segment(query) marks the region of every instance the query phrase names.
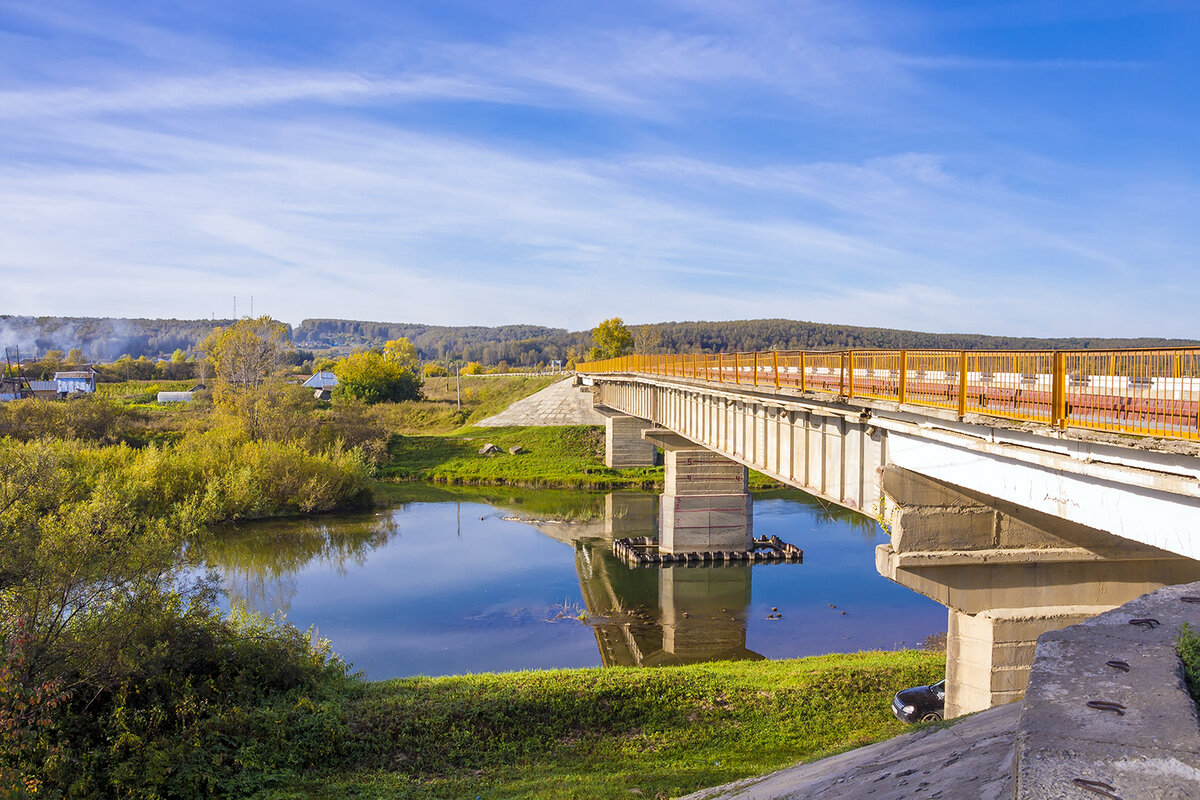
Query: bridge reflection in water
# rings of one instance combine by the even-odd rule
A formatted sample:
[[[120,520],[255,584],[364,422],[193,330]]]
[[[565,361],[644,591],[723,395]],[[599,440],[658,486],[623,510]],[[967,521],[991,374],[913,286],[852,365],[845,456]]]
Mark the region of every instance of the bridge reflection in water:
[[[876,567],[880,575],[947,606],[947,717],[979,710],[1022,696],[1038,635],[1074,624],[1162,586],[1200,580],[1200,562],[1144,546],[1132,547],[1128,541],[1096,531],[1088,531],[1089,560],[1049,561],[1037,563],[991,563],[970,555],[957,561],[943,555],[926,563],[897,556],[889,543],[878,546]],[[652,534],[657,523],[659,498],[653,495],[613,493],[606,498],[605,539],[577,539],[574,559],[604,665],[645,666],[694,663],[722,659],[756,659],[764,657],[747,647],[747,612],[751,602],[752,568],[748,566],[665,566],[630,568],[610,554],[612,538]]]
[[[763,659],[762,655],[746,648],[747,612],[751,599],[752,573],[749,565],[692,567],[670,566],[631,568],[611,555],[612,538],[651,534],[655,529],[659,500],[657,495],[614,493],[606,496],[605,539],[584,539],[575,543],[575,560],[582,591],[604,666],[651,666],[698,663],[704,661]]]

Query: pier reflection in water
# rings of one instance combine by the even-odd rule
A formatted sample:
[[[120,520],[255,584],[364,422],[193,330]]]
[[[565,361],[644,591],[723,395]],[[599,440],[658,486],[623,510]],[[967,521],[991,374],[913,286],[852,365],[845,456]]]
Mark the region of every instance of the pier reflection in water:
[[[756,492],[754,503],[755,524],[761,533],[780,536],[806,550],[805,564],[744,565],[655,565],[632,568],[610,554],[613,538],[655,536],[660,498],[640,493],[612,493],[606,499],[605,538],[576,541],[576,569],[605,665],[645,666],[692,663],[721,659],[783,658],[834,652],[919,646],[927,636],[944,630],[944,613],[931,603],[864,569],[862,559],[887,537],[874,521],[845,509],[828,506],[798,491]]]
[[[763,656],[746,648],[748,611],[751,601],[752,568],[747,565],[707,567],[661,566],[649,568],[632,568],[612,557],[606,541],[587,540],[576,543],[576,564],[587,609],[593,620],[593,627],[604,665],[651,666],[721,660],[759,659]]]

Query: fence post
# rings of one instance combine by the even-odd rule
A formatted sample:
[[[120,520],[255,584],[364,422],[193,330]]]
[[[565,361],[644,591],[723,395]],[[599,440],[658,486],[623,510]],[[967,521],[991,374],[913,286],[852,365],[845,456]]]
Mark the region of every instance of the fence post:
[[[734,359],[734,372],[735,384],[740,385],[740,354],[735,352],[733,355]]]
[[[758,377],[759,362],[758,353],[756,350],[753,355],[753,386],[757,387],[758,383]]]
[[[848,388],[847,398],[849,399],[854,397],[855,386],[854,385],[854,359],[853,350],[848,350],[846,354],[846,359],[848,366],[847,376]]]
[[[1065,429],[1066,423],[1066,392],[1065,355],[1060,350],[1053,353],[1052,368],[1052,419],[1051,424]]]
[[[960,419],[965,417],[966,409],[967,373],[967,355],[966,351],[960,351],[959,358],[959,372],[957,406],[957,414]]]
[[[723,356],[723,352],[718,354],[718,383],[724,383],[724,373]]]
[[[902,349],[899,356],[900,362],[900,366],[898,392],[898,402],[903,405],[906,401],[907,379],[907,351]]]
[[[805,354],[802,350],[800,353],[799,367],[800,371],[800,389],[802,393],[807,391],[806,384],[806,371]]]
[[[772,351],[773,356],[774,378],[774,383],[776,392],[780,389],[779,367],[778,360],[778,351]]]

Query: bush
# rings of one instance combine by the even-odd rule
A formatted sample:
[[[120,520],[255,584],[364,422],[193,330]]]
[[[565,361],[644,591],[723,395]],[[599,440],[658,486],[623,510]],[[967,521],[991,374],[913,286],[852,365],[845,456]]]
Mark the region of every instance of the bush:
[[[356,399],[368,404],[383,402],[396,402],[419,399],[421,395],[419,379],[399,362],[374,351],[367,351],[349,356],[338,364],[334,371],[338,379],[335,396]]]
[[[356,450],[314,456],[295,445],[240,440],[217,431],[185,437],[186,447],[96,448],[77,442],[0,442],[7,468],[0,476],[0,633],[0,794],[105,797],[241,796],[349,751],[342,712],[346,668],[322,645],[282,622],[236,614],[226,620],[215,609],[215,579],[194,579],[195,548],[185,546],[207,521],[276,509],[330,507],[346,499],[364,472]]]
[[[424,365],[422,372],[423,377],[429,378],[432,377],[445,377],[449,375],[449,373],[445,366],[431,362]]]
[[[109,400],[91,396],[76,396],[66,400],[25,399],[0,404],[0,435],[26,440],[45,438],[73,438],[102,444],[141,439],[145,434],[146,416]]]

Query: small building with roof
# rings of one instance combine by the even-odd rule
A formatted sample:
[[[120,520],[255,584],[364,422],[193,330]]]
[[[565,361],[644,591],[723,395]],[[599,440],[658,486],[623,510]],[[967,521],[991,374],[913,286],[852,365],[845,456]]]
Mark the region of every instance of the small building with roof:
[[[63,397],[76,393],[94,393],[96,389],[96,374],[94,370],[89,368],[54,373],[54,379],[58,395]]]
[[[338,385],[338,380],[335,374],[330,371],[321,371],[313,375],[302,383],[304,387],[320,390],[330,390]]]
[[[29,389],[33,397],[38,398],[54,398],[58,397],[58,385],[56,380],[28,380]]]

